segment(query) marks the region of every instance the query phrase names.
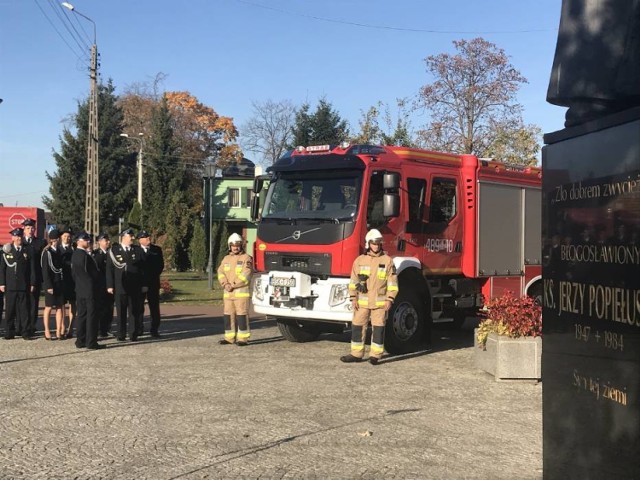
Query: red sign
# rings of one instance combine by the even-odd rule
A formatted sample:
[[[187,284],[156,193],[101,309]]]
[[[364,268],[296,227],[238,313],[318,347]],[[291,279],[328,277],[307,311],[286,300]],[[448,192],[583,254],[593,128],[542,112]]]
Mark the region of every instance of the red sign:
[[[9,225],[11,229],[20,228],[22,228],[22,224],[26,219],[26,218],[23,214],[19,213],[15,213],[9,217]]]

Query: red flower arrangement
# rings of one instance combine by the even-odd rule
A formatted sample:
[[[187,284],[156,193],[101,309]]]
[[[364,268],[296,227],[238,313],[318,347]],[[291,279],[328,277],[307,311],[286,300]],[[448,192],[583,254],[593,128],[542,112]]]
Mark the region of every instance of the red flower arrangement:
[[[480,322],[478,329],[478,344],[483,347],[490,332],[515,338],[528,336],[535,337],[542,335],[542,308],[532,297],[516,297],[510,292],[506,292],[503,296],[494,298],[486,304],[487,311],[484,315],[485,319]]]
[[[172,286],[169,280],[165,278],[162,278],[160,282],[160,294],[166,296],[171,295],[171,294],[173,290]]]

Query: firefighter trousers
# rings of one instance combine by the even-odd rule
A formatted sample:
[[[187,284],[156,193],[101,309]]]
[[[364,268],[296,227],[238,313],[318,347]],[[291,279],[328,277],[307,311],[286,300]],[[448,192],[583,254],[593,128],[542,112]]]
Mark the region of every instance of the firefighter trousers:
[[[227,298],[223,300],[224,314],[224,339],[231,343],[237,341],[248,342],[250,337],[249,317],[248,316],[249,298],[241,298],[239,299]]]
[[[369,322],[371,322],[372,328],[372,332],[370,352],[370,357],[376,358],[380,359],[384,351],[384,335],[387,312],[382,308],[374,309],[370,309],[360,306],[354,313],[352,324],[351,355],[358,358],[363,358],[365,350],[365,339]]]

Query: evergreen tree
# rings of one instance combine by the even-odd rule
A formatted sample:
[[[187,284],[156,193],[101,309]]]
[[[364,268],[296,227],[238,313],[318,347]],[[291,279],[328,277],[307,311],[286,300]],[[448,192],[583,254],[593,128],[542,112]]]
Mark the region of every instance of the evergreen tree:
[[[226,221],[222,220],[215,223],[212,229],[212,241],[214,241],[213,250],[214,259],[213,266],[215,270],[222,262],[223,258],[227,255],[229,251],[227,242],[229,234]]]
[[[122,137],[123,114],[118,105],[113,84],[110,79],[106,85],[102,84],[98,86],[98,127],[99,143],[98,156],[99,160],[100,220],[101,229],[105,230],[118,224],[118,218],[124,217],[131,207],[136,186],[135,165],[135,154],[128,153]],[[56,222],[76,228],[81,228],[84,224],[89,108],[87,99],[78,104],[78,110],[71,120],[73,129],[64,127],[60,142],[60,153],[54,151],[53,156],[57,168],[53,174],[45,172],[50,184],[50,196],[43,197],[43,203],[53,214]]]
[[[176,190],[173,194],[168,205],[165,209],[166,238],[163,248],[164,252],[165,264],[168,268],[180,271],[188,270],[189,264],[188,246],[191,235],[192,219],[184,192],[180,190]]]
[[[129,214],[128,219],[128,224],[137,228],[143,228],[144,226],[142,222],[141,211],[141,207],[140,203],[136,200]]]
[[[189,258],[192,269],[201,274],[206,269],[208,257],[208,252],[206,245],[205,231],[200,220],[196,220],[194,225],[193,232],[189,248]]]
[[[175,192],[183,190],[185,181],[185,166],[179,162],[177,148],[171,123],[171,118],[166,97],[164,97],[159,107],[154,111],[150,134],[145,146],[145,159],[147,166],[145,177],[145,201],[143,205],[143,218],[150,229],[157,234],[166,233],[167,201],[173,199]]]
[[[328,144],[333,145],[338,144],[348,139],[349,133],[348,126],[346,120],[342,120],[339,114],[333,108],[331,104],[324,99],[320,99],[316,110],[313,114],[309,114],[309,104],[305,103],[296,113],[295,124],[292,130],[293,134],[293,147],[301,145],[305,146],[312,145]]]

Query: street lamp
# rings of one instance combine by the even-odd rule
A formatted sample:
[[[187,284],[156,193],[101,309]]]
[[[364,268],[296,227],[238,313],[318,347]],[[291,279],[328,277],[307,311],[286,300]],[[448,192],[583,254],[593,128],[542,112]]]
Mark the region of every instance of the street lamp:
[[[85,210],[85,231],[99,234],[99,168],[98,149],[99,141],[98,118],[98,98],[97,85],[98,57],[96,41],[96,23],[90,18],[76,10],[74,6],[67,2],[63,2],[62,6],[92,23],[94,36],[91,51],[90,79],[89,115],[88,124],[87,172],[86,181]]]
[[[137,158],[138,177],[138,181],[137,200],[142,208],[142,193],[143,157],[144,137],[144,133],[140,132],[137,137],[131,137],[125,133],[119,135],[130,140],[134,140],[139,142],[139,148]]]

